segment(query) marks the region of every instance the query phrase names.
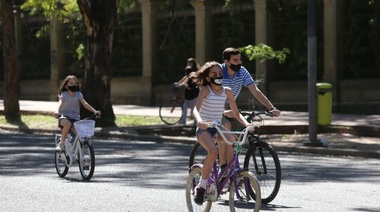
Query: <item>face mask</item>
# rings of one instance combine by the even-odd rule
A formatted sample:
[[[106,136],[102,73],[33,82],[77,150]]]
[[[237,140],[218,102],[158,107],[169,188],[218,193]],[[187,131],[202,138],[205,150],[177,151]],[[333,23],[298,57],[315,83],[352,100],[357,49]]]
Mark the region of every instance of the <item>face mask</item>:
[[[71,92],[79,91],[79,86],[68,86],[68,90],[73,91]]]
[[[223,84],[222,83],[223,76],[219,76],[221,77],[214,77],[216,78],[210,77],[210,82],[214,84],[219,86]]]
[[[231,63],[230,65],[230,69],[234,71],[235,72],[239,71],[241,68],[241,64],[237,65],[235,65]]]

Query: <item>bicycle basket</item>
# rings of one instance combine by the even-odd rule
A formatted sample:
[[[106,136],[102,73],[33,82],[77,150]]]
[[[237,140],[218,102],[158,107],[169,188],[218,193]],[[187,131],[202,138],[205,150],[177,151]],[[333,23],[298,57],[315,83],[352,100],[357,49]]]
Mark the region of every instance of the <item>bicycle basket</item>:
[[[95,125],[95,121],[93,120],[82,120],[80,121],[74,122],[74,126],[76,130],[78,136],[80,137],[93,136],[94,134]]]

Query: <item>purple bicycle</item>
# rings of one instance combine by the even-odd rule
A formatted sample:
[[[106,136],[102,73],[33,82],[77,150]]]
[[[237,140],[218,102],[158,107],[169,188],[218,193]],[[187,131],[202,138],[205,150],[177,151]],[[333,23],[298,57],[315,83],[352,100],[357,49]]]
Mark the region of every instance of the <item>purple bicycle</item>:
[[[186,185],[186,202],[188,211],[208,211],[211,209],[212,203],[221,200],[223,196],[228,194],[228,204],[231,211],[259,211],[261,206],[261,195],[260,186],[258,181],[254,174],[249,171],[241,169],[238,156],[242,145],[247,142],[248,132],[254,129],[253,125],[248,127],[242,131],[229,131],[219,124],[214,122],[209,123],[209,127],[213,127],[217,129],[218,133],[228,145],[234,146],[234,158],[228,163],[226,168],[219,174],[219,170],[218,159],[214,162],[212,171],[208,179],[208,183],[205,194],[205,202],[201,205],[197,205],[194,201],[194,190],[200,180],[203,165],[199,163],[194,164],[190,167],[190,171]],[[231,134],[235,138],[233,141],[229,141],[226,137],[227,134]]]

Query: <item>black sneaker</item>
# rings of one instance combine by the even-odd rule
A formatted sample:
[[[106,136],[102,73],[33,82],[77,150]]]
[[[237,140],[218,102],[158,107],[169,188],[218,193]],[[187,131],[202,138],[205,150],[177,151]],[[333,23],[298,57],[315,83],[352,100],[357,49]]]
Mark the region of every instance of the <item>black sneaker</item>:
[[[201,187],[198,187],[198,185],[195,189],[195,191],[194,200],[196,204],[201,205],[203,204],[204,200],[205,189]]]

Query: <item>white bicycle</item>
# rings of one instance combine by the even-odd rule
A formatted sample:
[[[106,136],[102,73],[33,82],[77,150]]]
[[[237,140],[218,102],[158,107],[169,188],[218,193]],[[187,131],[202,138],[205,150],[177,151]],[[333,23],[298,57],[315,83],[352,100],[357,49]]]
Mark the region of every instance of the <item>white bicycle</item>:
[[[72,142],[71,132],[69,133],[67,142],[70,141],[64,150],[60,152],[56,151],[55,154],[55,165],[57,173],[60,177],[65,177],[67,174],[70,167],[76,162],[78,162],[80,173],[84,181],[85,180],[90,180],[94,174],[95,166],[95,155],[93,147],[91,144],[91,139],[94,134],[95,122],[94,120],[81,120],[73,123],[77,134]],[[61,134],[55,134],[55,145],[57,146],[61,139]]]

